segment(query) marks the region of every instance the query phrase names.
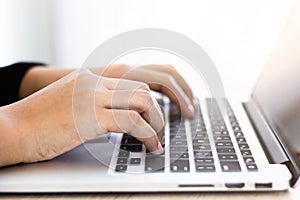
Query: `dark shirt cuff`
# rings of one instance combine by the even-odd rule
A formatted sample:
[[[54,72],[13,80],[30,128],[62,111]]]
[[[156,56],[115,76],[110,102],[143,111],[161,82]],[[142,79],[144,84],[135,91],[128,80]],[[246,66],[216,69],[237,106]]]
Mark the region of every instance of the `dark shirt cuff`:
[[[45,64],[43,63],[29,62],[20,62],[5,67],[1,67],[0,70],[0,106],[2,106],[10,104],[15,102],[19,100],[19,91],[20,85],[24,76],[28,70],[35,66],[45,66]]]

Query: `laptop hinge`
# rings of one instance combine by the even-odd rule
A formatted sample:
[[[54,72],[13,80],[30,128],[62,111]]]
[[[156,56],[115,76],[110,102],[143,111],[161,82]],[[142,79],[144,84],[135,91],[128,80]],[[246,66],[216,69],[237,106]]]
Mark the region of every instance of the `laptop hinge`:
[[[276,136],[261,112],[260,111],[253,99],[245,103],[243,103],[243,105],[250,119],[253,126],[256,130],[256,132],[268,158],[271,163],[277,164],[281,164],[286,162],[289,161],[289,160],[281,145]]]

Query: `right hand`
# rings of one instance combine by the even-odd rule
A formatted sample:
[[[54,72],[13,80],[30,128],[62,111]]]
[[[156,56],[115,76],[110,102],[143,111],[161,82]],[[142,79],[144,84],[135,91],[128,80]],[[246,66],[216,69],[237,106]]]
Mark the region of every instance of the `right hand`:
[[[163,135],[163,128],[164,126],[163,117],[157,102],[151,97],[149,88],[147,84],[135,81],[120,79],[115,79],[98,76],[86,70],[83,72],[78,70],[74,72],[26,98],[9,106],[13,106],[14,122],[20,128],[16,129],[22,137],[19,137],[22,151],[11,151],[22,154],[20,162],[33,162],[51,159],[72,149],[86,141],[108,132],[129,133],[144,143],[147,149],[154,154],[159,154],[163,152],[160,139]]]

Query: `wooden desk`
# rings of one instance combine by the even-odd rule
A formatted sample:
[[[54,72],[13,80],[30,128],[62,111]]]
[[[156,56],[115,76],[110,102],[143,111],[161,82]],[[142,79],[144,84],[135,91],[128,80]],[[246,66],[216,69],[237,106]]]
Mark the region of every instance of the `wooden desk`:
[[[238,193],[121,193],[117,194],[117,193],[102,194],[96,193],[92,194],[86,193],[88,194],[34,194],[16,195],[8,194],[4,195],[0,195],[0,199],[62,199],[77,199],[75,200],[88,199],[115,200],[136,199],[144,199],[146,200],[151,199],[170,200],[174,199],[185,200],[195,199],[212,200],[236,200],[245,199],[250,200],[254,199],[265,200],[300,200],[300,186],[298,188],[283,192],[266,192]]]

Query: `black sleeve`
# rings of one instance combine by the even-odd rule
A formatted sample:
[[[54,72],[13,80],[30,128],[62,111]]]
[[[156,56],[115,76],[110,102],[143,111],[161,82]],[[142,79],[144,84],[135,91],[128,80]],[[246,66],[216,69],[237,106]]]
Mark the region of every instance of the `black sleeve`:
[[[2,106],[10,104],[15,102],[19,100],[19,95],[18,97],[19,92],[19,88],[22,80],[26,72],[31,68],[35,66],[43,66],[46,64],[41,63],[23,62],[19,62],[21,63],[16,63],[9,66],[4,67],[0,67],[0,106]]]

